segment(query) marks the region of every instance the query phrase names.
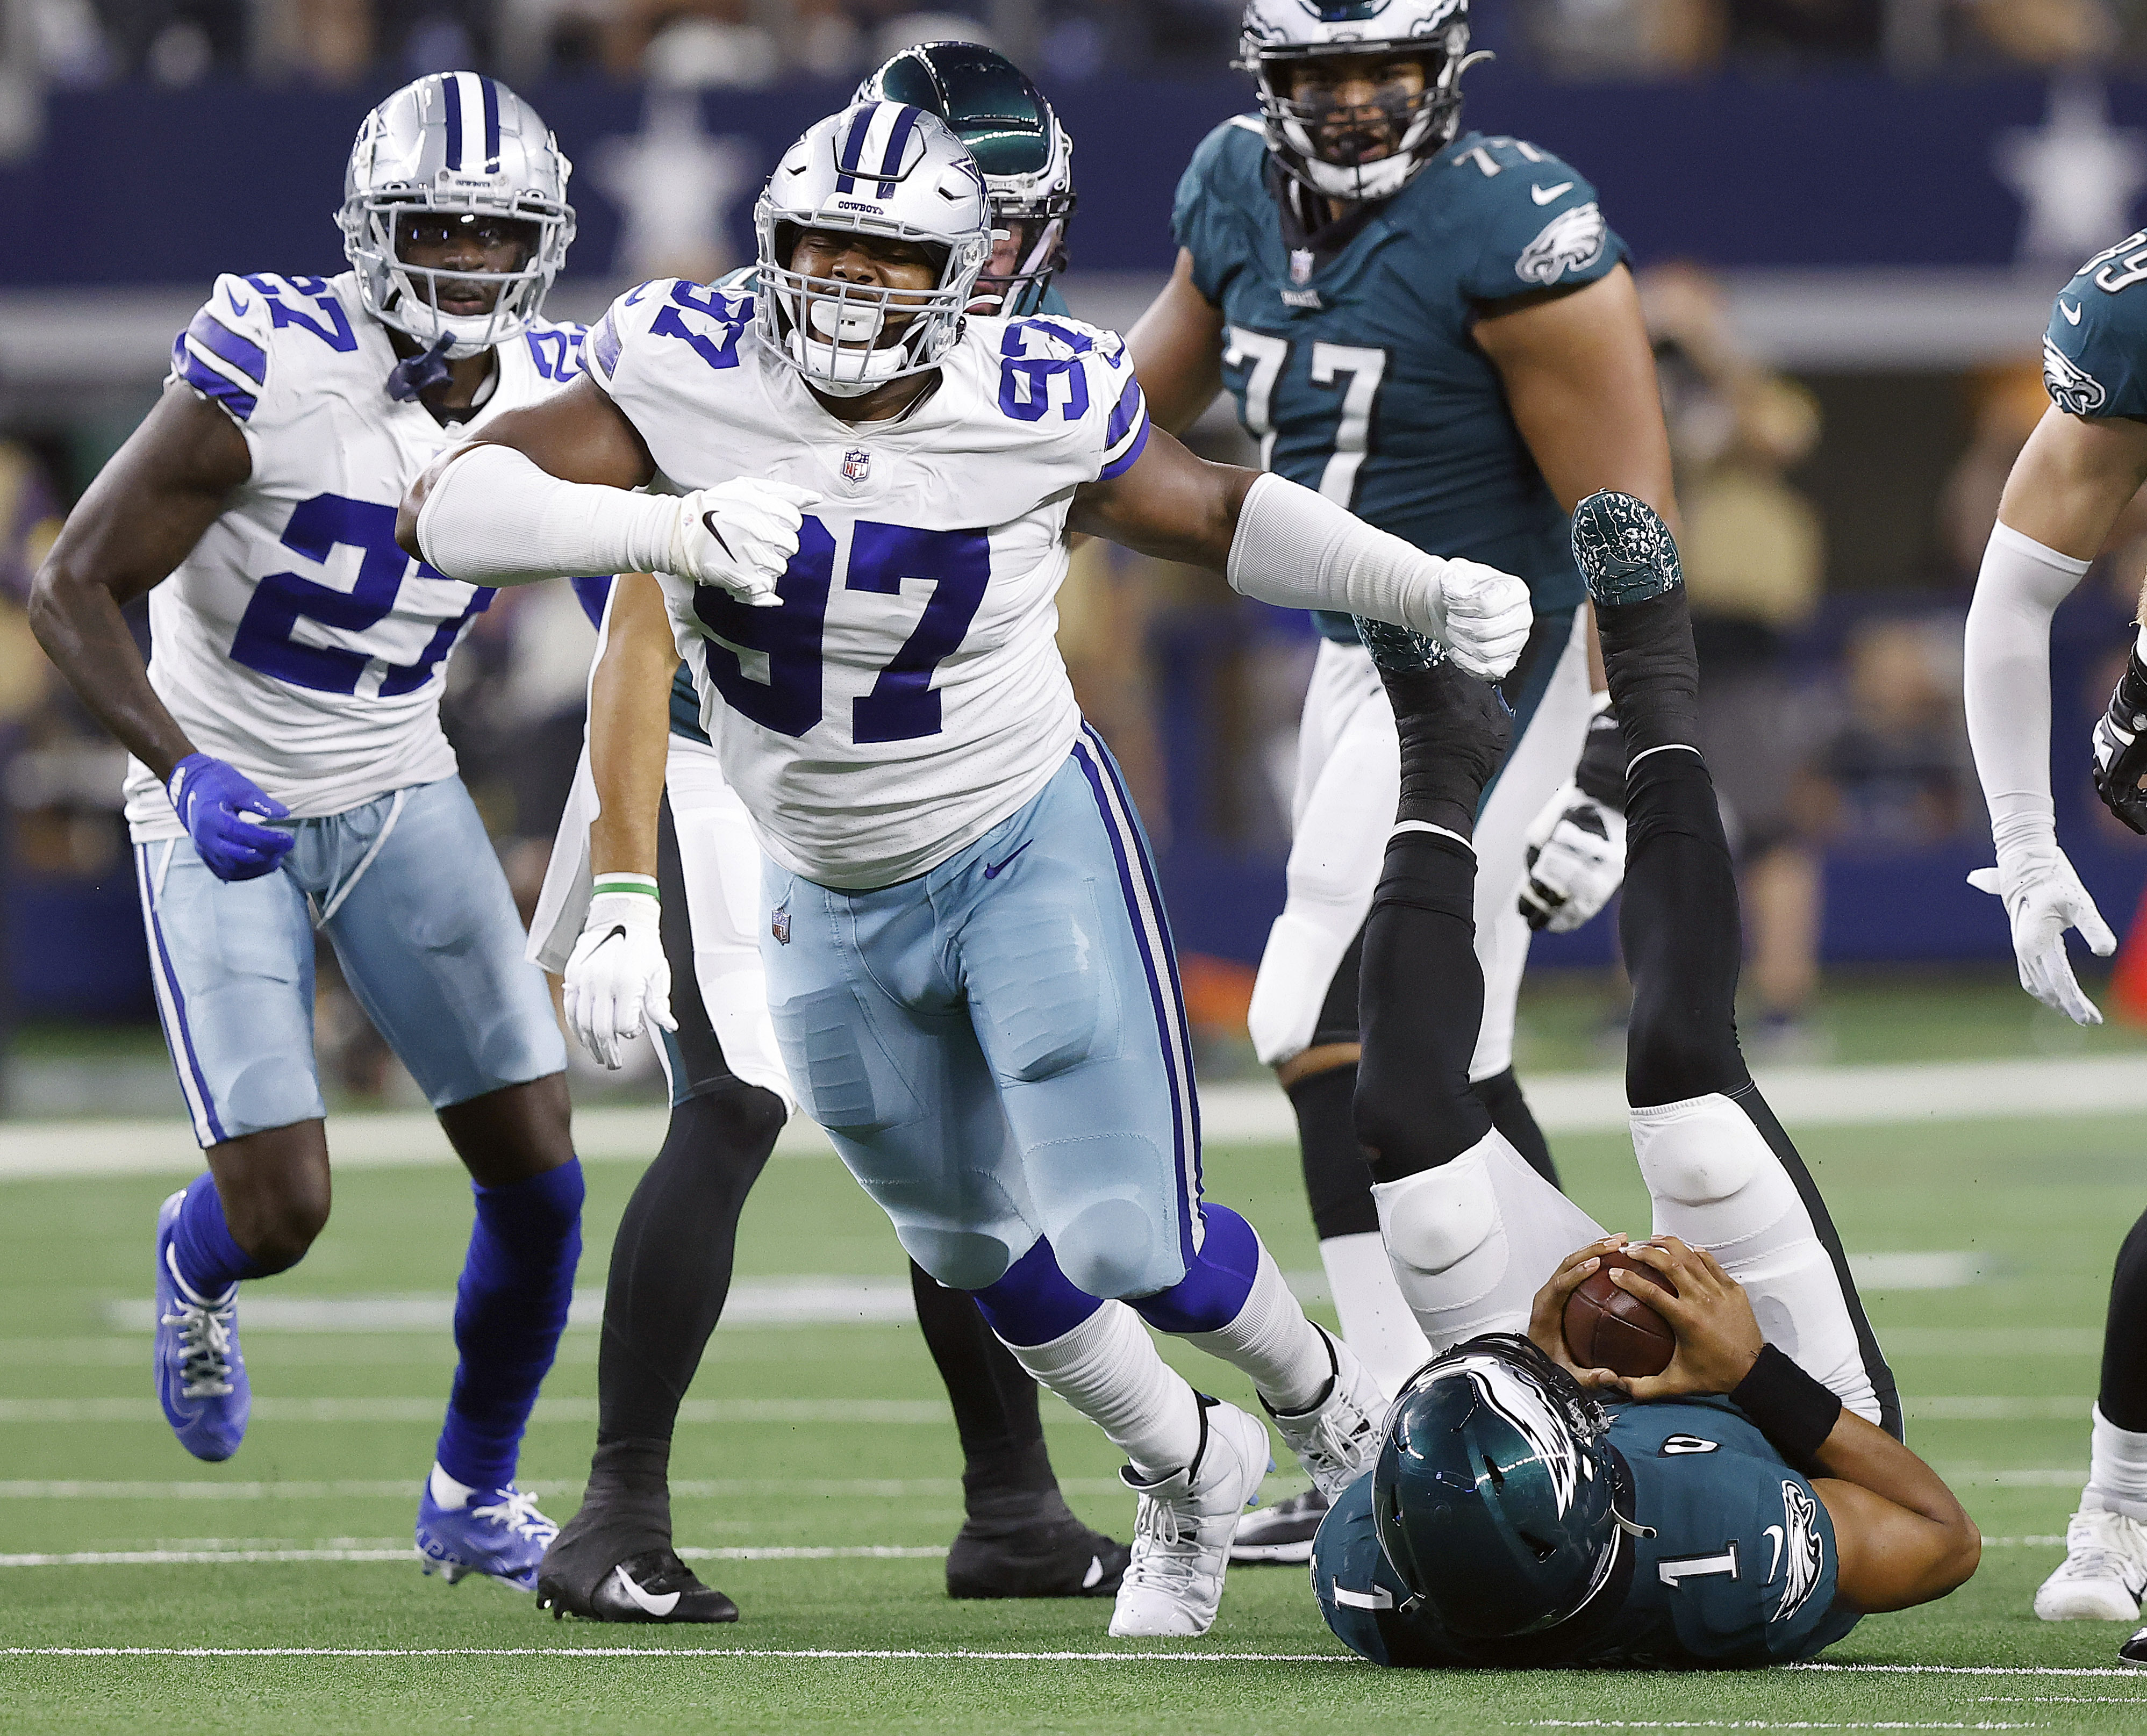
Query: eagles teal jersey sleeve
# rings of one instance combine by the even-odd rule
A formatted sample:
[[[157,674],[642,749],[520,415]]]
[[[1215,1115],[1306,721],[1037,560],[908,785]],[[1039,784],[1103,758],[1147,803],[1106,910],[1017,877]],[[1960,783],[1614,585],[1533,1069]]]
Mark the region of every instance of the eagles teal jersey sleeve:
[[[1524,141],[1503,137],[1472,137],[1448,156],[1474,217],[1470,228],[1480,244],[1460,283],[1463,293],[1477,301],[1494,303],[1519,294],[1585,284],[1608,274],[1626,258],[1625,244],[1607,225],[1593,186],[1562,160]]]
[[[2084,418],[2147,418],[2147,231],[2141,231],[2092,258],[2056,298],[2044,340],[2044,381],[2049,395],[2059,410]]]
[[[1619,1506],[1650,1534],[1624,1539],[1609,1582],[1579,1613],[1546,1633],[1487,1643],[1450,1634],[1423,1607],[1409,1608],[1409,1593],[1382,1553],[1371,1515],[1371,1478],[1362,1478],[1339,1498],[1321,1526],[1312,1560],[1314,1591],[1330,1628],[1354,1651],[1375,1663],[1401,1667],[1750,1667],[1809,1658],[1848,1633],[1858,1614],[1835,1603],[1835,1543],[1830,1518],[1808,1480],[1790,1469],[1757,1428],[1726,1400],[1703,1399],[1618,1406],[1609,1437],[1624,1473]]]
[[[1224,281],[1251,238],[1233,233],[1260,213],[1253,197],[1265,197],[1259,171],[1265,158],[1264,133],[1259,120],[1250,116],[1238,116],[1220,124],[1204,140],[1181,178],[1174,198],[1172,228],[1177,243],[1194,255],[1193,281],[1207,301],[1220,304]]]

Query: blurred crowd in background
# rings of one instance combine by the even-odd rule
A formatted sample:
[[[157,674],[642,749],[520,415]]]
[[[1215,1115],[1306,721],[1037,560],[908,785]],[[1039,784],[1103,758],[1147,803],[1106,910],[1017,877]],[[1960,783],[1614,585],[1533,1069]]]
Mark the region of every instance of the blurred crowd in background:
[[[87,85],[138,77],[173,86],[219,76],[343,86],[381,69],[404,76],[473,64],[518,83],[588,72],[673,88],[766,88],[793,78],[853,78],[892,45],[927,36],[989,38],[1048,80],[1219,64],[1234,48],[1239,0],[954,0],[922,8],[911,0],[0,0],[0,81]],[[1767,68],[1868,61],[1906,73],[1945,66],[2087,67],[2147,60],[2147,0],[1527,0],[1478,22],[1478,41],[1556,73],[1585,78],[1693,74],[1725,66]]]

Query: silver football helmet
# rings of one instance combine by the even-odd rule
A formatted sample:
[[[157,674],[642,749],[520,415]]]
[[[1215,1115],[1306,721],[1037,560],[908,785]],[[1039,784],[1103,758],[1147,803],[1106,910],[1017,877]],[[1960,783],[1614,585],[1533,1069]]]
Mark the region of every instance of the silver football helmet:
[[[575,232],[574,213],[566,198],[571,165],[533,108],[498,81],[473,72],[428,74],[393,94],[365,118],[350,156],[338,221],[367,312],[430,348],[446,339],[449,358],[473,356],[516,337],[536,318]],[[417,267],[398,256],[398,221],[419,213],[481,214],[529,225],[533,239],[521,268],[509,272],[445,271]],[[442,283],[496,284],[497,296],[488,313],[451,316],[438,306]]]
[[[1459,120],[1461,75],[1489,53],[1469,53],[1469,0],[1249,0],[1242,20],[1239,68],[1254,76],[1269,149],[1284,172],[1323,196],[1352,202],[1385,198],[1399,192],[1454,134]],[[1324,57],[1368,54],[1420,57],[1426,77],[1421,93],[1379,100],[1377,114],[1364,114],[1351,127],[1352,111],[1291,98],[1292,71]],[[1365,161],[1360,158],[1374,128],[1389,147],[1384,154]]]
[[[911,104],[868,101],[816,123],[783,155],[756,207],[759,291],[757,317],[763,336],[818,390],[833,397],[862,396],[892,379],[928,371],[958,339],[978,274],[991,253],[993,229],[984,178],[974,158],[943,121]],[[923,245],[939,263],[935,283],[928,291],[899,291],[803,274],[790,268],[797,239],[807,229],[896,238]]]

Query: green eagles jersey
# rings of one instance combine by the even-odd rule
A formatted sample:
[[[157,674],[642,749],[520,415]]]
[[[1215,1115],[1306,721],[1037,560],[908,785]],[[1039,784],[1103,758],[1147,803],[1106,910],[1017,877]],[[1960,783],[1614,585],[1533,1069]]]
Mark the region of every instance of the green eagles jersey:
[[[673,680],[670,702],[670,732],[708,746],[709,740],[700,723],[700,701],[689,671],[683,659]],[[727,290],[752,290],[756,285],[756,268],[740,268],[718,280],[714,287]],[[1070,310],[1054,283],[1047,286],[1036,313],[1039,315],[1070,316]]]
[[[2044,381],[2049,397],[2061,411],[2079,417],[2147,419],[2147,232],[2142,230],[2089,260],[2055,300],[2044,341]]]
[[[1522,141],[1469,133],[1439,154],[1397,194],[1314,232],[1303,229],[1300,199],[1271,168],[1259,121],[1242,116],[1221,125],[1201,145],[1178,188],[1173,233],[1194,258],[1193,282],[1225,318],[1224,378],[1266,467],[1318,492],[1429,553],[1482,560],[1528,579],[1539,613],[1577,607],[1584,589],[1569,551],[1568,521],[1514,425],[1497,371],[1471,336],[1478,313],[1511,297],[1600,278],[1624,258],[1624,244],[1605,224],[1593,187],[1559,159]],[[1347,618],[1334,617],[1321,629],[1354,643]]]
[[[1724,1398],[1614,1404],[1608,1439],[1619,1480],[1619,1509],[1651,1535],[1620,1534],[1611,1578],[1575,1615],[1544,1632],[1494,1641],[1467,1639],[1444,1630],[1422,1605],[1406,1609],[1410,1594],[1384,1557],[1372,1518],[1370,1474],[1345,1490],[1320,1526],[1311,1568],[1315,1592],[1329,1627],[1354,1651],[1377,1663],[1405,1667],[1589,1668],[1661,1668],[1766,1665],[1808,1658],[1847,1634],[1859,1613],[1835,1599],[1836,1553],[1831,1520],[1809,1480],[1791,1469],[1758,1428]]]

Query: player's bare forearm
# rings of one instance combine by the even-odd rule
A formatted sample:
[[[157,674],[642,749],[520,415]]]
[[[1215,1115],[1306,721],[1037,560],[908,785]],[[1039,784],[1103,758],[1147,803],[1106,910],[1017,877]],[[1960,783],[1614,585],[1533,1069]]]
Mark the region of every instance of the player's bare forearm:
[[[2147,479],[2147,425],[2119,418],[2088,418],[2070,415],[2052,407],[2045,411],[2012,468],[1999,504],[1999,522],[2045,547],[2079,561],[2098,557],[2116,518]]]
[[[1140,458],[1119,478],[1087,484],[1076,493],[1068,525],[1074,532],[1095,535],[1158,558],[1226,570],[1242,505],[1259,473],[1234,466],[1210,463],[1197,458],[1167,432],[1154,428]]]
[[[417,540],[417,520],[427,498],[445,469],[459,458],[483,445],[499,445],[520,453],[548,474],[564,481],[633,489],[646,484],[654,474],[654,463],[640,434],[586,373],[562,392],[532,405],[502,414],[478,437],[442,454],[410,487],[398,508],[395,535],[398,545],[414,558],[423,558]]]
[[[1836,1535],[1838,1593],[1860,1609],[1874,1612],[1907,1608],[1944,1596],[1969,1578],[1979,1563],[1980,1537],[1975,1524],[1941,1478],[1910,1449],[1863,1418],[1844,1408],[1815,1456],[1825,1475],[1814,1479],[1814,1488],[1829,1510]]]
[[[1653,353],[1631,273],[1622,265],[1607,276],[1574,291],[1523,297],[1479,316],[1474,328],[1475,340],[1497,368],[1516,424],[1554,495],[1568,512],[1590,493],[1609,488],[1636,495],[1678,528],[1670,455]]]
[[[648,574],[631,574],[618,579],[608,621],[606,643],[591,682],[589,721],[591,769],[601,808],[589,834],[593,873],[656,873],[658,813],[668,758],[670,693],[679,662],[659,582]]]
[[[243,437],[225,413],[183,387],[173,386],[92,484],[66,523],[35,580],[29,603],[29,622],[42,648],[93,716],[161,779],[194,748],[149,683],[144,661],[121,613],[123,607],[158,585],[185,558],[251,472],[251,458]]]
[[[1207,301],[1193,281],[1193,255],[1181,248],[1171,280],[1126,335],[1126,341],[1154,422],[1174,434],[1181,433],[1199,418],[1221,388],[1221,343],[1224,324],[1221,312]]]

